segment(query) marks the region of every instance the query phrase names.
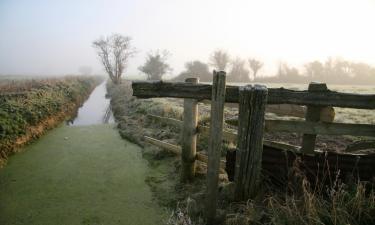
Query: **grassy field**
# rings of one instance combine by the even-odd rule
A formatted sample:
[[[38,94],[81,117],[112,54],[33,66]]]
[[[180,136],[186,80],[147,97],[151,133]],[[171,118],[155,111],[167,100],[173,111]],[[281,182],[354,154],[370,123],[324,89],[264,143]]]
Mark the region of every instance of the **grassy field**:
[[[356,109],[342,108],[335,107],[335,122],[346,123],[356,123],[371,124],[375,124],[375,110]],[[371,94],[375,94],[375,86],[357,85],[327,85],[329,90],[346,93]],[[301,85],[303,84],[277,83],[265,83],[264,85],[270,88],[278,88],[283,87],[287,89],[298,90],[307,90],[309,84]],[[245,85],[242,83],[234,83],[231,85]]]

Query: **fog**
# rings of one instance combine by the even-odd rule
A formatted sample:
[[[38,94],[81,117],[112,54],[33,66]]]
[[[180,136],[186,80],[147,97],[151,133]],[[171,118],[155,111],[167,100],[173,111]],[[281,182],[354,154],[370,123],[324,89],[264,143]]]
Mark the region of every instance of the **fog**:
[[[146,55],[150,50],[165,49],[172,53],[168,61],[173,70],[167,77],[179,74],[183,69],[186,62],[196,60],[207,62],[211,53],[217,49],[224,49],[233,57],[256,57],[265,63],[258,76],[266,76],[276,73],[280,62],[287,63],[297,68],[303,68],[303,64],[315,60],[323,61],[330,57],[339,56],[355,62],[364,62],[375,66],[375,31],[372,26],[375,19],[375,2],[368,0],[297,1],[289,0],[281,1],[261,0],[257,1],[235,0],[230,1],[212,0],[203,1],[193,0],[175,1],[171,0],[149,1],[84,0],[80,1],[71,0],[59,1],[37,0],[33,1],[25,0],[0,0],[0,74],[58,75],[79,73],[79,68],[83,66],[92,68],[93,73],[104,74],[103,69],[92,46],[92,42],[101,36],[116,33],[131,36],[133,46],[139,50],[136,56],[130,59],[128,67],[124,75],[130,78],[145,77],[137,68],[144,63]]]

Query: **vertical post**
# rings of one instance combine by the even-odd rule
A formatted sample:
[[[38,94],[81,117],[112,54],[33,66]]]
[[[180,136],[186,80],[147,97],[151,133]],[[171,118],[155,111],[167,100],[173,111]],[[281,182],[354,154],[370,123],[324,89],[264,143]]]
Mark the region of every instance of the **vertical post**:
[[[314,151],[316,139],[316,135],[314,134],[303,134],[302,144],[301,148],[301,152],[305,154],[314,154]],[[305,116],[305,120],[308,121],[316,122],[320,121],[322,107],[312,106],[307,106],[306,114]],[[311,82],[308,87],[308,91],[311,92],[323,92],[328,90],[327,86],[325,83],[321,83]]]
[[[268,89],[264,86],[256,85],[253,88],[250,84],[249,86],[241,87],[239,91],[239,115],[238,138],[238,144],[236,156],[235,183],[235,200],[245,200],[255,196],[258,187],[261,169],[263,146],[263,138],[265,115],[265,111],[268,93]]]
[[[213,82],[212,89],[211,108],[210,131],[208,152],[207,175],[206,211],[207,221],[208,224],[215,224],[215,220],[217,204],[219,170],[222,145],[222,134],[224,114],[225,95],[226,89],[226,74],[223,70],[218,72],[214,71],[213,74]]]
[[[198,104],[197,100],[193,99],[184,99],[183,125],[182,138],[181,137],[182,143],[182,151],[181,158],[182,164],[181,177],[181,181],[185,182],[189,181],[193,179],[195,175],[195,165],[196,149],[197,135],[198,113]],[[184,82],[195,83],[193,84],[199,83],[199,78],[187,78]]]

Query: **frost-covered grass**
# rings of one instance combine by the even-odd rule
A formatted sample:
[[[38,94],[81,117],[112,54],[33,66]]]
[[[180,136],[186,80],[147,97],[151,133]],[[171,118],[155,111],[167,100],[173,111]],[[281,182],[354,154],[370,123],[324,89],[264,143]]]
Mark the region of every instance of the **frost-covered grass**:
[[[30,130],[32,126],[40,125],[46,118],[55,117],[56,123],[61,122],[63,113],[72,113],[73,108],[82,101],[99,82],[99,79],[95,77],[64,77],[66,78],[54,79],[18,80],[9,80],[0,82],[0,162],[13,152],[14,146],[19,144],[18,139],[25,137],[25,140],[33,139],[41,133],[40,128],[34,129],[34,133]],[[21,95],[16,94],[7,95],[10,93],[18,93],[23,92]],[[58,113],[61,117],[57,118]]]

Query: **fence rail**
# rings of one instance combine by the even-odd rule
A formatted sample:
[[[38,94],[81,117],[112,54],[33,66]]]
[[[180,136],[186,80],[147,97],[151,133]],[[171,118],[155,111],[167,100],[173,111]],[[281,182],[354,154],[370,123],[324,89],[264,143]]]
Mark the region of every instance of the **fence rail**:
[[[375,94],[365,94],[343,93],[328,90],[320,92],[298,91],[281,88],[268,88],[268,97],[267,104],[285,104],[308,105],[325,107],[326,106],[363,109],[375,109]],[[179,82],[149,81],[136,81],[132,83],[133,95],[142,98],[162,97],[185,98],[191,98],[199,100],[210,100],[211,98],[212,85],[208,84],[195,84]],[[226,102],[234,103],[238,103],[239,99],[239,87],[227,85],[226,88]]]
[[[181,128],[183,125],[183,121],[171,118],[163,117],[151,114],[146,115],[149,119],[157,121],[157,122],[178,128]],[[299,152],[299,148],[296,146],[280,142],[277,142],[265,140],[263,142],[264,146],[281,149],[284,150],[295,152]],[[234,131],[229,131],[223,130],[223,140],[224,140],[230,143],[234,143],[238,141],[238,136],[236,132]],[[197,128],[197,133],[208,136],[209,135],[210,127],[206,126],[198,125]]]

